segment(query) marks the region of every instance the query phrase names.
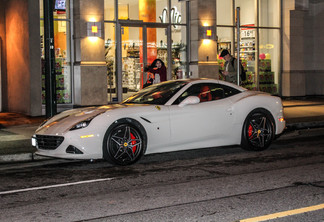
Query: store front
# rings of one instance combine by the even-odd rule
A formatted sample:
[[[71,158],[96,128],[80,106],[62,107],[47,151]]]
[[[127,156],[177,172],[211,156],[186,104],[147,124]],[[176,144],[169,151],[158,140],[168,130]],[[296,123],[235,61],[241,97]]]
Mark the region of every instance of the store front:
[[[217,71],[223,68],[224,60],[218,56],[223,49],[228,49],[233,56],[237,57],[237,44],[235,14],[235,8],[240,7],[240,50],[239,57],[247,72],[247,80],[240,84],[251,90],[259,90],[268,92],[272,94],[280,94],[280,32],[281,0],[209,0],[204,2],[194,1],[162,0],[113,0],[93,1],[90,5],[83,1],[56,0],[54,14],[54,30],[56,65],[56,88],[58,109],[64,109],[79,105],[98,105],[104,103],[120,102],[142,88],[147,79],[147,73],[144,68],[149,65],[157,58],[161,59],[167,67],[167,79],[204,77],[221,78]],[[201,29],[206,20],[215,30],[216,38],[211,40],[210,44],[206,46],[201,36]],[[90,37],[84,27],[88,22],[97,22],[101,23],[98,37]],[[43,0],[40,0],[41,30],[41,41],[42,63],[44,59],[43,36],[44,30],[42,18],[43,14],[42,7]],[[93,98],[104,91],[106,95],[98,96],[102,99],[94,102]],[[45,104],[44,76],[43,72],[43,86],[42,97]],[[71,18],[70,8],[73,8],[75,18]],[[94,72],[100,73],[100,77],[93,78]]]
[[[186,16],[188,4],[186,1],[164,0],[160,1],[150,0],[121,0],[117,1],[109,0],[105,0],[105,56],[107,67],[108,102],[121,101],[142,88],[147,79],[147,74],[144,68],[149,65],[157,58],[161,59],[165,64],[167,68],[167,79],[173,79],[182,78],[188,75],[187,41],[188,35]]]
[[[268,0],[96,0],[52,0],[55,4],[54,17],[54,33],[56,53],[56,88],[58,112],[78,106],[100,105],[120,101],[139,90],[146,80],[145,66],[151,63],[154,58],[161,58],[167,66],[168,79],[185,78],[199,78],[204,77],[219,78],[218,73],[225,61],[218,57],[222,49],[228,49],[232,55],[240,58],[248,74],[248,80],[242,84],[248,89],[259,90],[286,97],[297,96],[323,95],[323,86],[324,72],[322,59],[321,22],[324,14],[320,12],[324,5],[323,1]],[[1,72],[0,76],[1,102],[2,111],[19,112],[34,116],[44,114],[44,84],[41,70],[44,53],[43,0],[36,1],[24,0],[3,0],[0,4]],[[99,22],[96,38],[92,38],[88,23]],[[240,7],[240,29],[237,33],[235,18],[235,9]],[[210,39],[205,39],[207,27],[210,35]],[[238,42],[236,33],[241,34]],[[237,44],[240,50],[237,54]]]
[[[218,45],[217,49],[219,53],[223,49],[228,49],[237,59],[237,32],[235,20],[236,8],[240,7],[240,53],[239,57],[247,73],[247,80],[241,83],[242,86],[251,90],[258,90],[277,95],[280,94],[280,85],[281,55],[280,51],[281,47],[280,25],[281,11],[281,0],[235,0],[231,1],[225,0],[217,0],[217,25]],[[223,68],[224,60],[217,58],[221,69]]]
[[[189,5],[187,1],[167,0],[158,1],[154,0],[111,0],[97,1],[87,8],[82,2],[63,0],[56,0],[54,8],[54,31],[56,71],[56,91],[58,108],[70,107],[74,105],[84,105],[79,96],[79,85],[75,82],[81,80],[78,73],[84,64],[97,64],[102,63],[101,59],[94,59],[89,57],[95,53],[100,54],[94,49],[101,44],[97,39],[80,34],[79,38],[70,39],[73,33],[79,33],[84,30],[77,25],[71,29],[71,17],[70,8],[78,7],[86,18],[86,22],[100,22],[97,18],[103,17],[103,34],[100,38],[104,40],[106,75],[107,102],[119,102],[141,89],[147,78],[144,68],[149,65],[157,58],[161,59],[167,67],[167,79],[173,79],[182,78],[188,75],[187,41],[188,35],[186,11]],[[43,6],[43,0],[39,0],[40,5],[41,27],[42,77],[42,92],[43,104],[45,104],[44,41]],[[97,46],[86,49],[81,41]],[[85,15],[90,11],[95,11],[94,15]],[[98,13],[98,7],[102,8],[102,14]],[[77,48],[73,53],[72,47]]]
[[[237,51],[235,9],[239,6],[241,14],[240,39],[239,43],[240,49],[239,57],[247,72],[247,80],[240,84],[251,90],[260,90],[276,95],[280,94],[281,46],[280,26],[281,12],[281,0],[275,0],[211,0],[202,3],[193,1],[182,1],[164,0],[160,1],[146,0],[133,1],[129,0],[117,0],[118,9],[115,8],[115,0],[105,0],[105,41],[107,72],[108,102],[114,102],[120,98],[124,99],[140,89],[146,81],[147,73],[144,72],[144,67],[149,64],[156,58],[162,59],[168,68],[168,79],[203,77],[222,78],[219,74],[206,74],[223,68],[224,60],[218,56],[223,49],[227,49],[237,58]],[[197,42],[194,36],[196,21],[198,17],[198,26],[204,26],[204,19],[216,28],[217,38],[214,39],[215,44],[204,45],[203,41],[199,36]],[[199,10],[200,14],[194,15],[195,7],[205,7],[208,12],[204,16],[204,10]],[[195,70],[195,59],[199,63],[196,75],[191,75]],[[202,62],[207,71],[202,68]],[[196,31],[200,35],[200,28]],[[116,42],[116,37],[121,36]],[[118,19],[115,18],[118,13]],[[215,18],[215,24],[212,23]]]

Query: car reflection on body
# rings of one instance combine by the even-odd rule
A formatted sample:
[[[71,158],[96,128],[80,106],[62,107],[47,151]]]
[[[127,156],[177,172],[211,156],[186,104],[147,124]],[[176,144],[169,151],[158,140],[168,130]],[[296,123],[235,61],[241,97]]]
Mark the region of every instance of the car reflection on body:
[[[114,164],[125,165],[135,163],[145,154],[194,149],[230,145],[240,145],[243,149],[258,151],[266,149],[271,143],[275,136],[282,133],[285,127],[282,103],[280,98],[263,92],[251,91],[224,81],[209,79],[189,79],[185,80],[173,80],[153,85],[140,91],[119,104],[106,105],[98,107],[91,107],[68,110],[57,115],[48,120],[37,129],[31,143],[37,148],[36,154],[45,156],[72,159],[105,159]]]

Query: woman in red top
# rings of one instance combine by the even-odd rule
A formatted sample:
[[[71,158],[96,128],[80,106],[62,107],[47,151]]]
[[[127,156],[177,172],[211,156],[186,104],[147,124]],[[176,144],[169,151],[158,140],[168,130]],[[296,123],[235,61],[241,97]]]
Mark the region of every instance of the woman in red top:
[[[146,71],[150,72],[154,74],[154,83],[162,82],[167,80],[166,72],[167,73],[166,67],[164,63],[161,59],[155,59],[149,67],[144,71]]]

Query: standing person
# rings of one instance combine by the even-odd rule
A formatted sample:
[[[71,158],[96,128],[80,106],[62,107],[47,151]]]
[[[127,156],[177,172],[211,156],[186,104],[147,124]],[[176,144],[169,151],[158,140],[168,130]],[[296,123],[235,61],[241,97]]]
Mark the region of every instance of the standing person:
[[[152,63],[145,71],[146,71],[150,72],[154,74],[154,83],[157,83],[162,82],[167,80],[167,71],[166,67],[164,63],[161,59],[155,59]]]
[[[231,82],[232,83],[237,84],[237,62],[238,60],[231,55],[228,50],[225,49],[221,52],[220,57],[223,57],[225,61],[224,70],[220,72],[225,79],[225,81]],[[242,71],[240,69],[240,76]]]

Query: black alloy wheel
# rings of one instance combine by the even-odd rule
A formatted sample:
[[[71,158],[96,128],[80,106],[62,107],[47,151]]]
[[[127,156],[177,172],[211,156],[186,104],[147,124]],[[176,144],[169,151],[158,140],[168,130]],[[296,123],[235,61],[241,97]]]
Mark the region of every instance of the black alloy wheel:
[[[105,140],[106,145],[104,148],[104,157],[110,162],[114,164],[123,165],[129,165],[134,163],[140,159],[144,152],[144,148],[145,144],[143,140],[143,136],[138,128],[131,124],[124,124],[118,125],[113,127],[109,133],[107,140]]]
[[[249,114],[245,121],[243,128],[241,145],[243,149],[247,150],[260,151],[267,149],[271,143],[274,137],[274,122],[271,114],[264,110],[260,109],[261,110],[256,110]]]

